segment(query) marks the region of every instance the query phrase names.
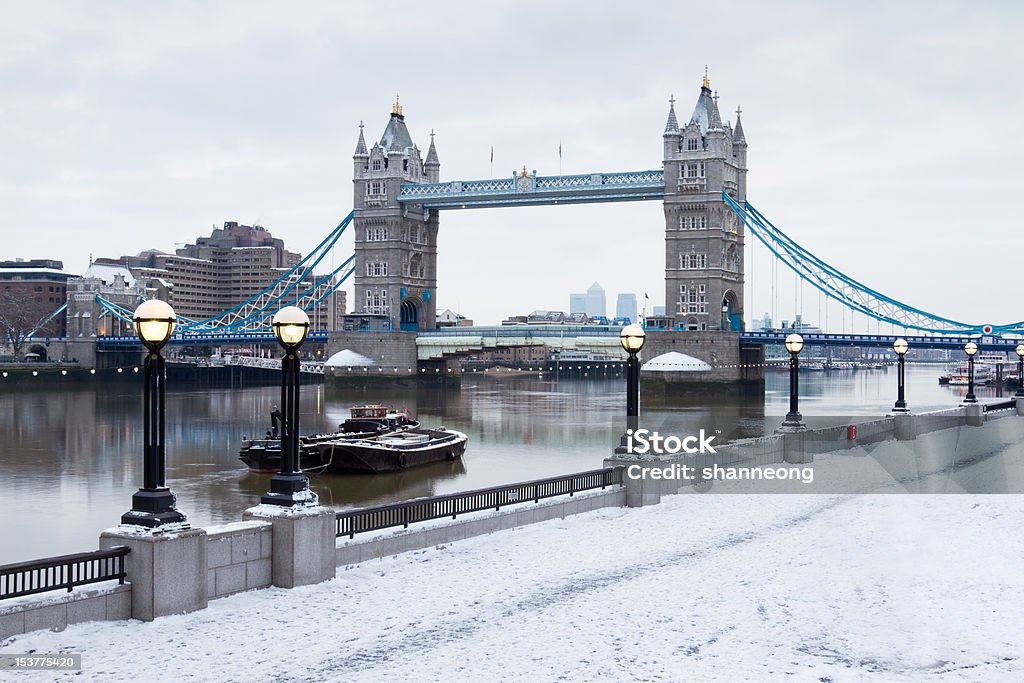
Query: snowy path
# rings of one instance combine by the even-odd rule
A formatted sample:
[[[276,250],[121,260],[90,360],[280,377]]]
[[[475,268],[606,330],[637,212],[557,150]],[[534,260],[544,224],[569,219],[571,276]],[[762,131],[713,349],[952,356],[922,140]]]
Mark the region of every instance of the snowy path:
[[[172,671],[178,680],[222,681],[533,680],[761,680],[786,677],[792,680],[1019,680],[1024,674],[1024,521],[1024,498],[1013,496],[706,496],[672,496],[655,508],[603,510],[340,570],[334,582],[287,591],[272,588],[216,601],[206,611],[148,622],[107,622],[73,626],[61,633],[32,633],[2,645],[3,652],[83,652],[83,680],[126,681]]]

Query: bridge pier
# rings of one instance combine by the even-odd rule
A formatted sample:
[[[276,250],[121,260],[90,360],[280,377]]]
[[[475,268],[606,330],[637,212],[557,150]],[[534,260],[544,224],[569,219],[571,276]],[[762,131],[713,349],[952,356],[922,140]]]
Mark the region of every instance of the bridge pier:
[[[646,363],[666,354],[679,353],[708,365],[690,364],[685,360],[674,370],[670,364],[666,369],[642,369],[641,375],[642,393],[656,398],[698,394],[723,393],[763,397],[765,375],[763,346],[741,343],[739,332],[713,331],[648,330],[645,345],[641,352],[641,363]]]

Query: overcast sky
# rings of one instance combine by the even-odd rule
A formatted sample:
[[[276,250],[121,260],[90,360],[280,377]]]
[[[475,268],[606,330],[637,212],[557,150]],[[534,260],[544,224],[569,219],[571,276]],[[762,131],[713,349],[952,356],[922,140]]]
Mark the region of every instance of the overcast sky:
[[[676,94],[680,119],[689,119],[707,62],[723,116],[733,120],[740,104],[749,148],[748,200],[806,248],[860,281],[915,306],[970,323],[1002,323],[1024,319],[1019,282],[1024,271],[1024,229],[1011,202],[1020,194],[1024,87],[1017,71],[1024,60],[1024,9],[1017,3],[941,2],[853,3],[521,2],[257,3],[5,3],[0,9],[0,258],[58,258],[73,272],[82,273],[90,258],[157,249],[171,251],[227,220],[261,224],[304,254],[352,208],[352,155],[362,119],[370,142],[381,136],[397,91],[411,132],[424,154],[434,128],[443,180],[486,178],[493,144],[495,176],[506,176],[524,165],[545,175],[558,173],[561,142],[563,173],[660,168],[668,96]],[[613,307],[616,292],[650,293],[653,304],[663,304],[664,222],[660,201],[637,203],[445,212],[441,215],[438,303],[487,324],[534,308],[568,309],[568,294],[600,281]],[[748,318],[774,309],[779,320],[794,313],[793,275],[779,271],[777,295],[771,295],[769,259],[758,244],[747,278]],[[819,297],[803,287],[804,319],[818,319]],[[829,327],[838,330],[838,307],[833,307]]]

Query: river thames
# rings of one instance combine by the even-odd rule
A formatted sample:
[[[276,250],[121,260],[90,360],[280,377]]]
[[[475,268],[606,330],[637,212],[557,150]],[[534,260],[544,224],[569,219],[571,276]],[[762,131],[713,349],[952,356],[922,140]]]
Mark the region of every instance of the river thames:
[[[386,475],[312,475],[311,484],[323,504],[340,509],[459,491],[597,468],[617,443],[623,427],[624,379],[551,379],[531,377],[466,377],[458,391],[422,386],[346,392],[314,384],[303,386],[301,432],[331,432],[356,404],[381,403],[410,410],[426,426],[446,426],[469,434],[465,458]],[[0,515],[5,522],[0,564],[94,549],[101,529],[116,525],[142,481],[141,378],[138,385],[128,381],[35,390],[21,388],[0,393],[0,459],[4,464],[4,492],[0,499]],[[167,394],[167,482],[178,498],[178,506],[196,527],[235,521],[268,490],[270,476],[251,474],[237,458],[242,437],[263,435],[280,396],[280,388],[191,389],[170,384]],[[721,431],[721,440],[762,435],[778,426],[788,408],[788,374],[773,371],[767,376],[764,402],[689,400],[686,405],[659,405],[647,400],[642,406],[641,426],[668,434],[690,434],[702,429]],[[809,420],[839,423],[886,414],[895,398],[895,368],[868,371],[801,374],[801,411]],[[907,366],[907,400],[913,411],[953,407],[963,399],[964,388],[938,386],[939,366]],[[976,392],[981,399],[999,396],[999,390],[982,387]]]

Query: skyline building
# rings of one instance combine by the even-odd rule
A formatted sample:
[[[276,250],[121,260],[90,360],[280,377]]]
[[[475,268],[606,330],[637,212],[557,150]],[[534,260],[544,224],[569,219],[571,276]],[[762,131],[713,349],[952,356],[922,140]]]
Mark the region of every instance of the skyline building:
[[[586,295],[586,303],[585,314],[590,318],[601,318],[606,317],[606,307],[607,301],[605,291],[598,282],[594,282],[588,289]]]
[[[64,336],[66,329],[66,313],[62,313],[49,320],[45,319],[66,302],[67,281],[75,275],[65,272],[61,261],[50,259],[16,259],[12,261],[0,261],[0,343],[21,349],[20,338],[36,329],[36,336]]]
[[[638,322],[637,305],[637,297],[635,293],[619,293],[617,297],[616,306],[616,313],[615,317],[621,319],[628,319],[631,323]]]
[[[572,315],[586,314],[587,306],[587,293],[571,293],[570,298],[569,313]]]
[[[301,261],[301,254],[287,250],[283,240],[275,237],[262,226],[242,225],[234,221],[225,221],[222,228],[214,228],[210,235],[197,238],[195,243],[184,245],[171,254],[154,249],[115,258],[98,258],[91,262],[84,276],[112,286],[116,278],[122,280],[120,287],[133,288],[137,280],[143,289],[168,302],[179,316],[201,321],[216,316],[247,301],[277,281]],[[314,329],[334,328],[346,306],[345,292],[340,289],[309,312]],[[301,291],[318,279],[307,271],[297,274],[300,284],[297,290]]]

